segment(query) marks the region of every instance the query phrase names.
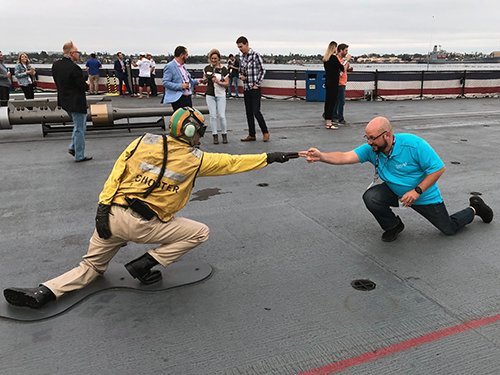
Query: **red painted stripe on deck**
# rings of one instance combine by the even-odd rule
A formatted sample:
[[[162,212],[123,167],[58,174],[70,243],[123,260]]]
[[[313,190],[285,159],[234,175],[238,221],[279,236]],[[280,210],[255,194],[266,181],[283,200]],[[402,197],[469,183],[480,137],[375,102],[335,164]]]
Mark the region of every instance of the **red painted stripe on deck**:
[[[359,356],[339,361],[326,366],[311,370],[298,374],[299,375],[327,375],[336,372],[383,357],[427,343],[458,333],[463,332],[500,321],[500,314],[493,316],[471,321],[455,326],[438,331],[413,339],[371,352],[366,353]]]

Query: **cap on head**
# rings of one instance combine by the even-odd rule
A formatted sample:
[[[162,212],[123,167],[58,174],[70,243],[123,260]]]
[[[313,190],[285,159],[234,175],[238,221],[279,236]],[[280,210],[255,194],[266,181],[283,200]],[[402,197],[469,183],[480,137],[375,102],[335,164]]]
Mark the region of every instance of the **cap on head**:
[[[192,146],[194,146],[194,138],[196,133],[203,138],[206,128],[203,115],[196,109],[189,107],[183,107],[175,111],[172,116],[169,125],[169,132],[172,137],[188,142]]]

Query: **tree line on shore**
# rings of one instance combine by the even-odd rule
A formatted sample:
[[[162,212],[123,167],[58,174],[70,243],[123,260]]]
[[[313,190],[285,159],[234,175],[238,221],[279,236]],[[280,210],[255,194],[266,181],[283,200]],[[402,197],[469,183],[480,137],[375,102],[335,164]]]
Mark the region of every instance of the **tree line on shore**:
[[[407,53],[403,54],[383,54],[372,53],[353,56],[353,61],[360,63],[415,63],[427,61],[429,55],[417,53],[411,54]],[[287,55],[262,54],[263,61],[268,64],[321,64],[323,55],[319,54],[314,55],[296,54],[291,53]],[[31,63],[42,64],[51,64],[62,57],[62,53],[41,51],[42,52],[28,52]],[[492,56],[492,54],[484,54],[480,52],[462,53],[449,52],[446,56],[449,61],[459,61],[474,60]],[[98,60],[103,64],[112,64],[116,59],[116,55],[105,52],[94,52]],[[191,64],[198,64],[208,63],[208,59],[206,55],[190,55],[188,62]],[[172,54],[166,55],[153,55],[154,62],[162,64],[170,62],[173,58]],[[12,52],[8,53],[4,53],[4,63],[9,63],[13,64],[17,62],[18,56],[18,52]],[[90,54],[82,51],[80,55],[81,62],[84,62],[90,58]],[[134,61],[139,59],[139,54],[124,56]],[[227,61],[228,56],[222,55],[221,58],[222,62]]]

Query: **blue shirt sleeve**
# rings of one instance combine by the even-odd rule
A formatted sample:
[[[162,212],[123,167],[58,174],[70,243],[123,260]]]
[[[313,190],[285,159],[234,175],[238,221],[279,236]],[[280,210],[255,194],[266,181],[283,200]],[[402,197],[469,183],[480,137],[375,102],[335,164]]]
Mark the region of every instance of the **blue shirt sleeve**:
[[[372,163],[374,166],[375,162],[375,155],[376,155],[373,151],[371,146],[366,143],[362,145],[353,150],[356,153],[360,160],[360,164],[368,161]]]

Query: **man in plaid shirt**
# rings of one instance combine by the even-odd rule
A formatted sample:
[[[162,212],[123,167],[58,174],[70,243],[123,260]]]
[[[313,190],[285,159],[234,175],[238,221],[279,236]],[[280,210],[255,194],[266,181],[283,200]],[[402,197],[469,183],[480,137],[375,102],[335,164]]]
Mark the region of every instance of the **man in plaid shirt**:
[[[265,70],[261,56],[249,47],[248,40],[245,36],[240,36],[236,42],[239,49],[242,54],[240,62],[239,78],[243,81],[244,87],[244,99],[245,103],[247,120],[249,129],[249,135],[240,141],[256,141],[255,122],[254,116],[256,118],[263,134],[263,141],[266,142],[269,140],[269,132],[264,118],[260,110],[261,102],[261,85],[265,74]]]

